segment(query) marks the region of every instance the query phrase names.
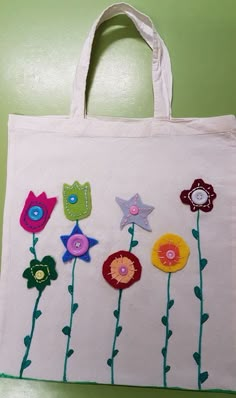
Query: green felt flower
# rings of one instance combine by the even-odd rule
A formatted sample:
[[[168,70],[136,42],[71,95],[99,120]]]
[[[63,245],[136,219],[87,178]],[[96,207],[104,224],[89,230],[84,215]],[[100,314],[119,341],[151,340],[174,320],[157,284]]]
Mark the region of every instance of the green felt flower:
[[[72,221],[77,221],[88,217],[91,213],[92,204],[91,203],[91,196],[90,185],[88,182],[83,185],[76,181],[72,185],[64,184],[63,187],[63,197],[64,211],[66,218]]]
[[[22,276],[28,280],[27,285],[28,288],[31,288],[36,287],[37,290],[42,292],[46,287],[47,286],[51,284],[51,280],[56,280],[58,276],[58,275],[55,269],[56,264],[54,259],[50,256],[46,256],[41,260],[43,261],[40,261],[36,259],[31,260],[30,265],[29,267],[25,269]]]

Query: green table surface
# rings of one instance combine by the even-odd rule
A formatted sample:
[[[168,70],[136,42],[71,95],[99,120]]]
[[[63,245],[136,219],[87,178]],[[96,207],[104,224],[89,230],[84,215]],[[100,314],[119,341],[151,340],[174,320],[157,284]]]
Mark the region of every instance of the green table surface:
[[[7,119],[9,113],[40,115],[69,113],[72,83],[76,66],[82,45],[92,24],[102,10],[113,2],[105,0],[0,0],[0,183],[0,226],[2,221],[6,176],[7,142]],[[172,112],[173,117],[202,117],[229,114],[235,114],[236,98],[236,53],[235,49],[236,27],[236,0],[130,0],[130,4],[150,16],[167,45],[170,52],[174,79],[174,94]],[[88,114],[133,117],[145,117],[152,116],[153,108],[151,77],[151,51],[139,36],[131,22],[124,16],[119,16],[103,24],[99,29],[96,36],[88,82]],[[147,388],[101,386],[38,382],[23,380],[0,379],[0,398],[77,397],[85,398],[102,397],[128,397],[132,396],[150,398],[157,396],[162,397],[226,397],[227,393],[209,392],[196,392]]]

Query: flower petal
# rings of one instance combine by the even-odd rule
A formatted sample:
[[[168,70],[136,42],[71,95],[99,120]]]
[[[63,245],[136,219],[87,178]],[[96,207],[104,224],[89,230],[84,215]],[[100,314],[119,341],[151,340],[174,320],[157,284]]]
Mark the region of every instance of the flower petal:
[[[64,254],[62,258],[63,262],[67,262],[73,260],[74,256],[67,250]]]

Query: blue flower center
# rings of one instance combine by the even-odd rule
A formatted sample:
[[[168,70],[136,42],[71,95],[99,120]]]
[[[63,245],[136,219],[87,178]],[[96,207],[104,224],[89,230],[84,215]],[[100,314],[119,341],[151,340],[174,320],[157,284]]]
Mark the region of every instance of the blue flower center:
[[[39,206],[32,206],[28,211],[28,215],[31,220],[36,221],[40,220],[43,217],[44,213],[43,209]]]
[[[70,204],[74,204],[77,203],[78,199],[77,195],[73,194],[68,197],[68,201]]]

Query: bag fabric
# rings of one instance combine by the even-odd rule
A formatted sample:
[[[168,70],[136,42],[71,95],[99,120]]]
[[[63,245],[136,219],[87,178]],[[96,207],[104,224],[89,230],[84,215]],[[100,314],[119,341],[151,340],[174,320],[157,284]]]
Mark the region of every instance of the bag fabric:
[[[172,75],[168,50],[148,17],[127,4],[121,3],[108,7],[94,24],[85,43],[75,77],[70,116],[49,116],[39,117],[10,115],[7,184],[3,232],[3,243],[0,300],[0,376],[61,381],[208,389],[236,390],[236,162],[235,153],[236,123],[234,115],[206,118],[171,118]],[[144,39],[153,51],[152,65],[154,104],[154,118],[141,119],[87,117],[85,106],[85,93],[92,46],[96,30],[101,23],[119,13],[124,13],[131,19]]]

